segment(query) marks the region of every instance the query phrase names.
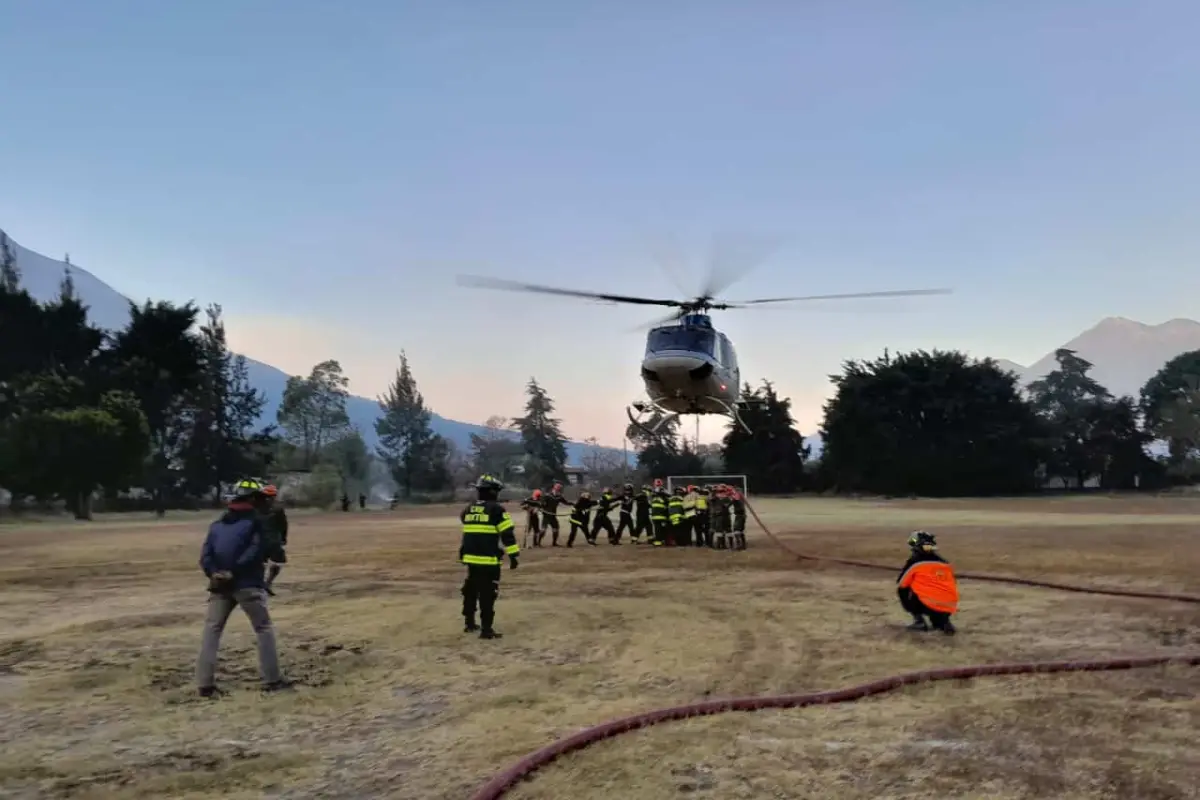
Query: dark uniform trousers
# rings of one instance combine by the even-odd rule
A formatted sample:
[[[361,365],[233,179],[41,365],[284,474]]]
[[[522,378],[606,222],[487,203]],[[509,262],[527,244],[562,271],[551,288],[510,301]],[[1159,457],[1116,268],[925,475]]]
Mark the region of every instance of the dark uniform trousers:
[[[688,510],[685,510],[680,522],[678,538],[678,544],[681,546],[689,546],[693,544],[693,538],[695,531],[695,516],[693,510],[689,516]]]
[[[608,518],[608,514],[612,509],[613,498],[611,494],[606,493],[600,504],[600,509],[596,510],[596,516],[595,520],[592,524],[592,542],[599,538],[601,529],[607,534],[610,545],[616,545],[617,541],[617,531],[612,528],[612,519]]]
[[[651,502],[652,498],[649,492],[642,490],[640,494],[645,499],[641,502],[634,501],[634,520],[632,536],[636,541],[645,533],[648,541],[654,539],[654,529],[651,520]]]
[[[664,545],[668,537],[668,501],[667,497],[656,492],[652,497],[650,504],[650,519],[654,544],[658,546]]]
[[[579,532],[583,533],[586,542],[592,542],[594,537],[589,532],[591,522],[589,518],[591,512],[585,512],[579,515],[573,513],[569,519],[570,529],[567,541],[567,546],[572,547]]]
[[[495,616],[495,604],[499,594],[499,587],[501,576],[501,565],[489,565],[467,564],[467,577],[462,585],[463,607],[463,616],[468,620],[474,620],[477,606],[482,627],[487,630],[492,628]]]
[[[680,540],[684,532],[683,521],[683,511],[682,498],[673,495],[668,502],[668,513],[669,519],[666,529],[666,546],[675,546],[682,543]]]
[[[614,536],[614,543],[619,544],[623,535],[628,531],[632,539],[640,535],[641,531],[634,523],[634,519],[632,511],[620,510],[618,524]]]
[[[695,545],[700,546],[712,547],[712,533],[710,527],[710,517],[707,508],[697,509],[693,522]]]

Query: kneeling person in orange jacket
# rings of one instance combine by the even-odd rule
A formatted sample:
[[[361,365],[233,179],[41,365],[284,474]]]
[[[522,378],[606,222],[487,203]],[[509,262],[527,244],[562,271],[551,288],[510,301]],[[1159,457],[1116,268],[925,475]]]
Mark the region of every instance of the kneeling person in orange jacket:
[[[898,581],[898,593],[901,605],[915,619],[909,630],[928,631],[931,626],[947,635],[954,635],[955,629],[949,618],[958,610],[959,594],[952,566],[936,552],[936,538],[925,531],[916,531],[910,535],[908,542],[912,554],[902,569]],[[929,616],[929,623],[924,619]]]

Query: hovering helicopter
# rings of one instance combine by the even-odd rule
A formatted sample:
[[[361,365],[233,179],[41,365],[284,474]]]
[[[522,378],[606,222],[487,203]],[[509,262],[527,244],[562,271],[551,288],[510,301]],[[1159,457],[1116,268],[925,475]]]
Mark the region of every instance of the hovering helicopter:
[[[652,436],[666,423],[682,415],[723,414],[752,434],[740,413],[751,406],[740,394],[741,383],[736,351],[729,338],[713,326],[709,311],[748,308],[777,303],[949,294],[950,289],[919,289],[758,299],[734,303],[716,302],[710,287],[702,294],[690,300],[659,299],[558,288],[478,276],[459,276],[459,285],[582,298],[611,303],[664,306],[675,309],[669,316],[654,323],[648,333],[641,368],[641,374],[649,400],[634,402],[626,410],[632,424]],[[654,421],[646,425],[648,417]]]

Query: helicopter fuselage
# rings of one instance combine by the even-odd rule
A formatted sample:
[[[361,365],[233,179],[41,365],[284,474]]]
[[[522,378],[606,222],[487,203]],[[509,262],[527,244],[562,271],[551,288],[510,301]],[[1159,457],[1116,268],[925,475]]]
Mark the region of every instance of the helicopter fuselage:
[[[649,332],[641,372],[648,398],[660,408],[678,414],[726,414],[739,400],[740,379],[735,350],[727,336],[713,328],[708,315],[690,314],[682,317],[680,323],[656,327]]]

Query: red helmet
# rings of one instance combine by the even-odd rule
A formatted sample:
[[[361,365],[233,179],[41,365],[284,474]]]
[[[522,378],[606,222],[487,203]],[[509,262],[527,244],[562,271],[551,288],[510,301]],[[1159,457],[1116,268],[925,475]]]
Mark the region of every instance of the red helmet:
[[[539,499],[542,495],[542,491],[539,489],[534,489],[531,496],[535,499]]]
[[[662,487],[663,485],[663,480],[660,478],[655,478],[653,484],[656,488],[658,487]]]

